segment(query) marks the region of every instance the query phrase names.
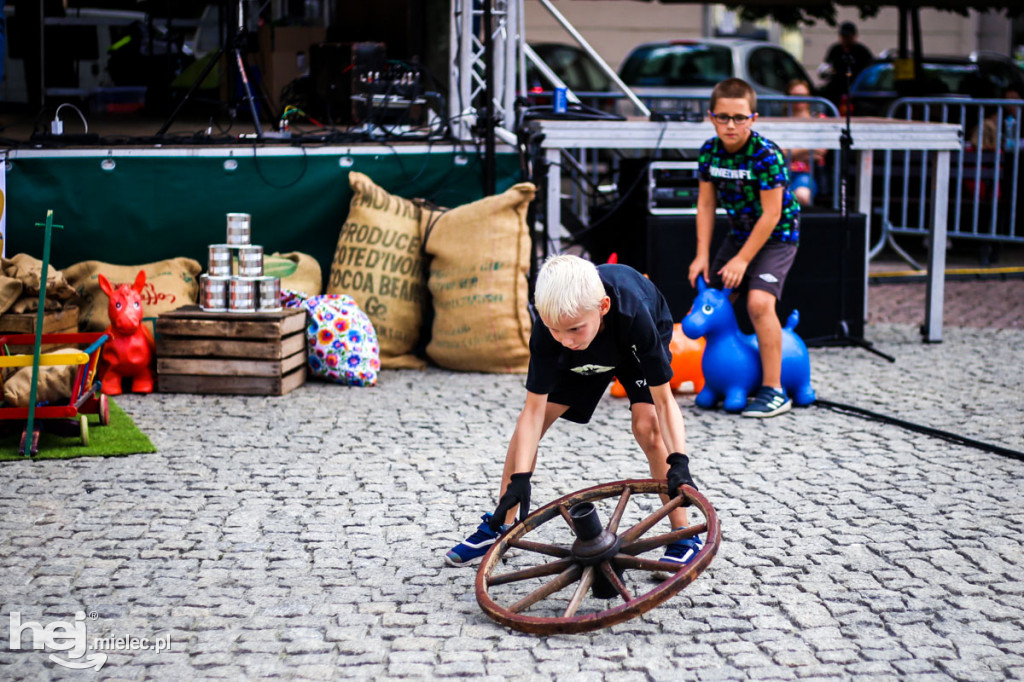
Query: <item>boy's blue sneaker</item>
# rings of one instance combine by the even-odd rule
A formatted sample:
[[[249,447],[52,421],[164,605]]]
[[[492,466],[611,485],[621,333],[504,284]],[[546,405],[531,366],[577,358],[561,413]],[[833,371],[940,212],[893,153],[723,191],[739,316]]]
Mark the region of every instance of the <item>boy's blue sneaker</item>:
[[[445,556],[446,563],[452,566],[462,566],[474,564],[482,558],[496,541],[501,534],[508,530],[510,524],[503,525],[499,532],[492,531],[489,526],[492,513],[485,513],[482,517],[482,522],[474,533],[450,550]]]
[[[702,541],[698,535],[693,537],[679,540],[666,546],[664,555],[660,559],[661,562],[673,563],[682,566],[689,564],[701,549],[703,545]]]
[[[753,400],[742,410],[741,415],[745,417],[764,418],[771,417],[790,411],[793,402],[786,394],[784,390],[762,385],[758,390]]]

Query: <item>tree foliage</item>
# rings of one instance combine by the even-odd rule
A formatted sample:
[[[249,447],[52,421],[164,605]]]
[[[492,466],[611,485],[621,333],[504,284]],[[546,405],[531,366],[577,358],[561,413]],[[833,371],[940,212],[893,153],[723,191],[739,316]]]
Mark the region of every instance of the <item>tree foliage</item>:
[[[788,28],[798,28],[802,25],[812,25],[822,21],[833,27],[837,24],[837,8],[842,5],[858,9],[861,19],[873,18],[884,7],[907,7],[913,9],[935,9],[952,12],[966,17],[971,9],[983,12],[990,10],[1004,10],[1010,19],[1024,12],[1024,1],[1020,0],[891,0],[879,2],[858,2],[854,0],[807,0],[803,1],[771,0],[747,0],[746,2],[726,1],[725,6],[740,13],[742,19],[752,21],[763,19],[771,19]]]

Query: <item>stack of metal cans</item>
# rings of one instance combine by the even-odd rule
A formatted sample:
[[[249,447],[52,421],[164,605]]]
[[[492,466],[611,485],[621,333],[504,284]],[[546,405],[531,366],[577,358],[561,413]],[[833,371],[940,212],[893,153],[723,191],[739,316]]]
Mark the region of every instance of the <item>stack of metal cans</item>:
[[[281,286],[279,277],[263,276],[263,247],[251,244],[251,215],[243,213],[228,213],[227,218],[227,238],[225,244],[210,244],[209,250],[208,272],[200,276],[200,306],[203,310],[221,312],[275,312],[281,310]]]

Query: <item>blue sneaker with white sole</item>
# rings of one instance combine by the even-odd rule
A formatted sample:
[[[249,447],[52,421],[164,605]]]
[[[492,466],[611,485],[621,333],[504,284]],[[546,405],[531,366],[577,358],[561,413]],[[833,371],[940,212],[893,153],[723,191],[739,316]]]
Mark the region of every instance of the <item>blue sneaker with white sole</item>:
[[[474,533],[450,550],[445,556],[446,564],[453,566],[464,566],[473,564],[479,561],[502,534],[512,526],[506,524],[497,532],[491,530],[489,524],[493,514],[487,513],[482,516],[482,522]]]
[[[684,566],[691,562],[701,549],[703,545],[702,541],[698,535],[692,537],[679,540],[666,546],[664,555],[659,559],[661,562],[672,563],[676,564],[680,566]]]
[[[747,406],[741,412],[742,417],[765,418],[773,417],[789,411],[792,406],[792,401],[784,390],[767,386],[761,386]]]

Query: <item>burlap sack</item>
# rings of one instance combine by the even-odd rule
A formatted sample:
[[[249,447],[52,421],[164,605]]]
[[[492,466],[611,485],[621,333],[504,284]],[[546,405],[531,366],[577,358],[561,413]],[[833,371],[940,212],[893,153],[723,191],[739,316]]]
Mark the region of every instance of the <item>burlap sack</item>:
[[[12,305],[9,310],[10,313],[18,314],[29,313],[38,311],[38,292],[32,296],[23,296]],[[66,306],[63,302],[53,299],[47,296],[44,301],[44,311],[50,311],[61,310]]]
[[[434,257],[430,264],[428,283],[435,312],[431,339],[425,350],[432,361],[447,369],[501,373],[525,372],[528,367],[531,320],[527,306],[530,238],[526,222],[527,209],[537,190],[532,183],[519,183],[503,193],[438,214],[433,212],[423,220],[425,252]]]
[[[23,284],[20,280],[0,274],[0,314],[7,313],[10,309],[21,296],[23,289]]]
[[[411,353],[418,341],[423,314],[422,301],[424,280],[420,234],[421,206],[414,202],[388,193],[361,173],[350,172],[349,179],[353,194],[347,219],[340,232],[326,293],[350,295],[370,319],[378,335],[382,368],[422,368],[426,363]]]
[[[109,298],[99,289],[98,276],[102,272],[114,285],[134,282],[139,270],[146,270],[146,282],[142,295],[145,317],[154,318],[162,313],[173,311],[183,306],[196,304],[198,300],[198,276],[202,269],[200,264],[192,259],[181,257],[142,265],[114,265],[97,261],[86,261],[72,265],[63,271],[68,281],[78,293],[80,329],[87,332],[104,331],[110,323],[107,311]]]
[[[19,253],[8,259],[0,259],[0,266],[5,276],[19,280],[23,283],[22,297],[38,297],[42,272],[42,261],[24,253]],[[63,272],[50,266],[47,270],[46,296],[48,300],[46,308],[50,308],[49,301],[63,302],[73,298],[76,293],[74,287],[70,285]],[[32,309],[38,309],[38,299]]]
[[[40,365],[36,400],[37,404],[41,402],[61,403],[69,400],[72,392],[72,384],[77,365]],[[32,366],[19,368],[3,383],[3,399],[5,407],[29,407],[31,390]],[[57,354],[78,353],[77,349],[65,348],[47,352]]]
[[[264,256],[264,275],[278,277],[281,281],[281,288],[302,293],[310,297],[320,295],[322,291],[322,271],[319,263],[312,256],[297,252],[289,253],[276,253]]]

